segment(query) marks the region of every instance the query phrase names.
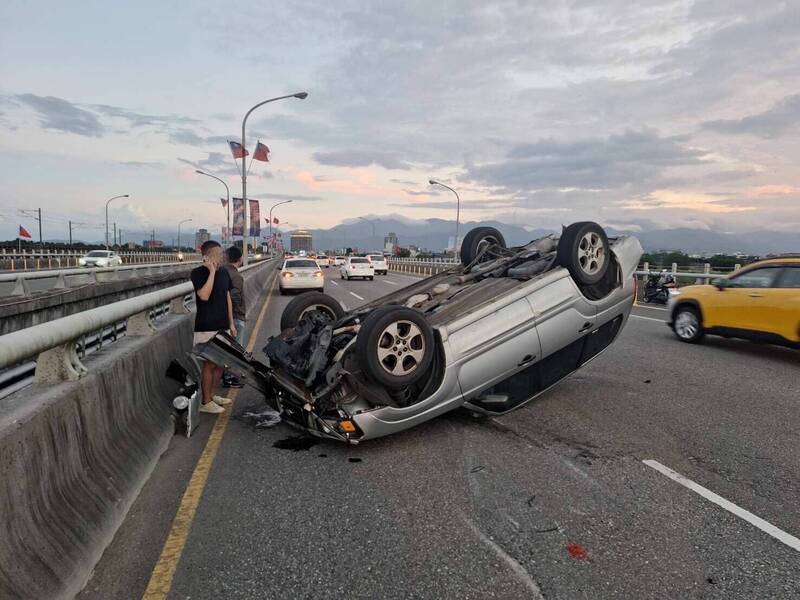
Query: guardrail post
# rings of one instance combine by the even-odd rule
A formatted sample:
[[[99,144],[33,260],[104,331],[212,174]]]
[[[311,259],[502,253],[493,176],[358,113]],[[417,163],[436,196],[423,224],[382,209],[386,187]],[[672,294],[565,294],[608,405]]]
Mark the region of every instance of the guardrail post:
[[[186,305],[184,297],[176,297],[171,300],[169,310],[170,314],[187,314],[190,312]]]
[[[35,383],[56,383],[64,381],[74,381],[87,374],[88,370],[82,363],[77,354],[74,342],[69,342],[38,354],[34,378]]]
[[[738,263],[737,262],[734,266],[734,271],[738,271],[741,267],[742,266]]]
[[[30,296],[30,290],[27,282],[24,275],[20,275],[16,280],[13,288],[10,294],[12,296]]]
[[[127,335],[132,336],[151,336],[157,331],[150,315],[150,311],[149,309],[128,317],[127,328]]]

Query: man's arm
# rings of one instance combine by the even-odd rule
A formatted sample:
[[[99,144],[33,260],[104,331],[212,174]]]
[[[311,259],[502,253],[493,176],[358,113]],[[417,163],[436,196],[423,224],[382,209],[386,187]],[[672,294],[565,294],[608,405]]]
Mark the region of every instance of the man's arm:
[[[230,334],[234,337],[236,336],[236,329],[234,320],[233,315],[233,307],[230,290],[227,293],[227,305],[229,324],[229,330]]]
[[[197,290],[197,295],[201,300],[206,301],[209,299],[213,289],[216,271],[212,265],[205,265],[209,272],[208,277],[204,285]]]

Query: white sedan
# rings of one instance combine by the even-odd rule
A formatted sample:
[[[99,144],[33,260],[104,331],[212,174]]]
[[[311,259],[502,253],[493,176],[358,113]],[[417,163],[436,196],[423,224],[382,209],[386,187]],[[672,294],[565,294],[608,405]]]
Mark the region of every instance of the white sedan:
[[[340,278],[347,280],[354,278],[362,278],[372,280],[374,277],[374,267],[366,257],[347,257],[340,269]]]
[[[287,259],[280,271],[279,284],[280,293],[283,294],[291,290],[309,290],[324,291],[324,275],[314,259],[302,258],[296,259]]]
[[[333,260],[333,265],[337,267],[341,267],[345,262],[346,261],[346,257],[342,256],[336,256]]]
[[[119,255],[112,251],[102,250],[94,250],[89,252],[83,257],[79,259],[78,264],[81,266],[102,268],[105,267],[112,267],[122,265],[122,259]]]
[[[388,266],[385,257],[381,254],[372,254],[367,256],[368,259],[373,266],[375,274],[379,275],[384,273],[384,275],[388,274]]]

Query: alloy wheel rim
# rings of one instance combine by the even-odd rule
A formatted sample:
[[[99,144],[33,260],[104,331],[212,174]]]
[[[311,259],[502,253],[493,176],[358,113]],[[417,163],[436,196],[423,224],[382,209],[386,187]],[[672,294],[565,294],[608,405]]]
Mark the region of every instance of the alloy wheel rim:
[[[409,320],[400,320],[391,323],[383,330],[378,339],[377,356],[379,362],[384,371],[393,376],[398,377],[406,376],[418,369],[425,354],[426,349],[424,336],[419,326]]]
[[[312,304],[301,312],[298,319],[298,322],[302,320],[307,317],[310,313],[315,312],[319,312],[324,314],[329,317],[330,320],[335,320],[336,316],[331,308],[323,304]]]
[[[686,339],[691,339],[698,333],[699,325],[696,315],[688,311],[683,311],[677,315],[675,322],[675,330],[679,337]]]
[[[598,233],[594,232],[587,232],[581,239],[579,243],[577,252],[579,265],[582,271],[588,275],[593,275],[599,272],[605,264],[606,258],[606,252],[602,239]]]

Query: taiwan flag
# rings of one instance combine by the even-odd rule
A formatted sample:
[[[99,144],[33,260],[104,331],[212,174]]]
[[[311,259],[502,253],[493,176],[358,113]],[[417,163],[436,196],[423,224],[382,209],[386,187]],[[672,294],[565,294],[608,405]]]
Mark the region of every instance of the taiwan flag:
[[[279,220],[276,216],[274,219],[273,217],[273,222],[275,225],[279,224]]]
[[[265,162],[269,162],[269,154],[270,150],[267,146],[259,141],[257,145],[253,155],[253,159]]]
[[[240,143],[233,141],[228,141],[234,159],[242,158],[250,154]]]
[[[20,224],[19,229],[18,237],[23,238],[31,239],[32,237],[30,233],[22,226]]]

